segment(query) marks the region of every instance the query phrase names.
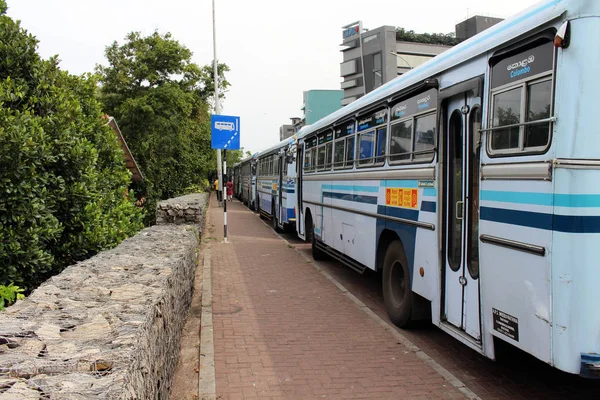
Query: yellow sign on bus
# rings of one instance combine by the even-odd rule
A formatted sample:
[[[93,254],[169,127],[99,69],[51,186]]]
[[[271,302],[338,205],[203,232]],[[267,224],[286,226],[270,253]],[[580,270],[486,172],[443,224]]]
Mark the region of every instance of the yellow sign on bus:
[[[390,206],[407,208],[416,209],[418,205],[418,189],[396,188],[386,188],[386,205]]]

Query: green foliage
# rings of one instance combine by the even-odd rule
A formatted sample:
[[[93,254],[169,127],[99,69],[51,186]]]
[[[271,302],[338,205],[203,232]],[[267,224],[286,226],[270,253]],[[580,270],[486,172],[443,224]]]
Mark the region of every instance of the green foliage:
[[[116,42],[106,48],[107,66],[97,66],[97,71],[102,75],[100,97],[106,111],[117,119],[129,146],[145,177],[145,181],[139,189],[146,200],[146,224],[153,224],[155,220],[155,207],[158,200],[174,197],[185,193],[216,168],[215,152],[211,148],[210,123],[210,98],[214,94],[212,66],[199,67],[191,61],[192,52],[172,38],[169,33],[162,35],[156,32],[146,38],[135,32],[127,35],[125,43],[121,45]],[[226,65],[219,64],[220,86],[224,91],[229,85],[224,76],[229,69]]]
[[[21,300],[25,297],[23,293],[24,289],[19,288],[18,286],[14,286],[12,282],[8,286],[0,285],[0,312],[6,307],[11,305],[17,301],[17,300]],[[0,1],[0,9],[2,5]]]
[[[74,76],[60,70],[57,59],[42,60],[37,53],[37,40],[6,15],[0,13],[0,189],[0,284],[13,282],[27,291],[71,263],[87,258],[101,250],[115,245],[141,228],[142,214],[126,196],[130,175],[124,164],[123,154],[113,131],[105,125],[99,102],[95,99],[96,81],[91,75]],[[5,1],[0,0],[0,12],[6,9]]]
[[[415,42],[423,43],[440,45],[453,46],[461,42],[461,40],[457,39],[453,33],[446,34],[440,33],[422,33],[420,34],[416,33],[412,30],[408,31],[400,27],[396,29],[396,40],[400,41]]]

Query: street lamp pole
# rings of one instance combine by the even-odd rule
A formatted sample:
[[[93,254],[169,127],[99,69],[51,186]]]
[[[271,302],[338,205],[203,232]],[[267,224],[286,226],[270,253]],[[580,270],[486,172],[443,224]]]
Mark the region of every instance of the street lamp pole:
[[[219,93],[218,70],[217,54],[216,45],[216,34],[215,11],[215,0],[212,0],[213,33],[214,65],[214,90],[215,114],[219,115],[221,111],[220,108]],[[216,153],[217,161],[217,180],[218,178],[217,197],[219,191],[223,194],[223,184],[222,167],[221,150],[217,148],[217,155]],[[223,199],[223,195],[221,195],[221,200]],[[219,201],[219,205],[221,204]]]

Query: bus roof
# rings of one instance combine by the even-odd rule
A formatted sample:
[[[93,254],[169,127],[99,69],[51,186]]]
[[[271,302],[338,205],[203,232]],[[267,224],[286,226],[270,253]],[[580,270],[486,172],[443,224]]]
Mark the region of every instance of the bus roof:
[[[544,0],[499,23],[436,56],[425,63],[390,81],[344,107],[319,120],[297,136],[300,140],[335,123],[353,116],[362,109],[379,102],[383,102],[405,89],[412,87],[446,70],[495,48],[515,38],[560,16],[567,8],[568,1],[562,0]]]

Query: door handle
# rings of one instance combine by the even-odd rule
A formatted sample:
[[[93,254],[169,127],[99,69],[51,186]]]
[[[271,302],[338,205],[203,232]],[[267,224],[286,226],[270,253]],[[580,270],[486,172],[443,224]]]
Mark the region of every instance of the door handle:
[[[465,219],[464,218],[464,201],[457,201],[455,205],[455,213],[456,219],[461,220]]]

